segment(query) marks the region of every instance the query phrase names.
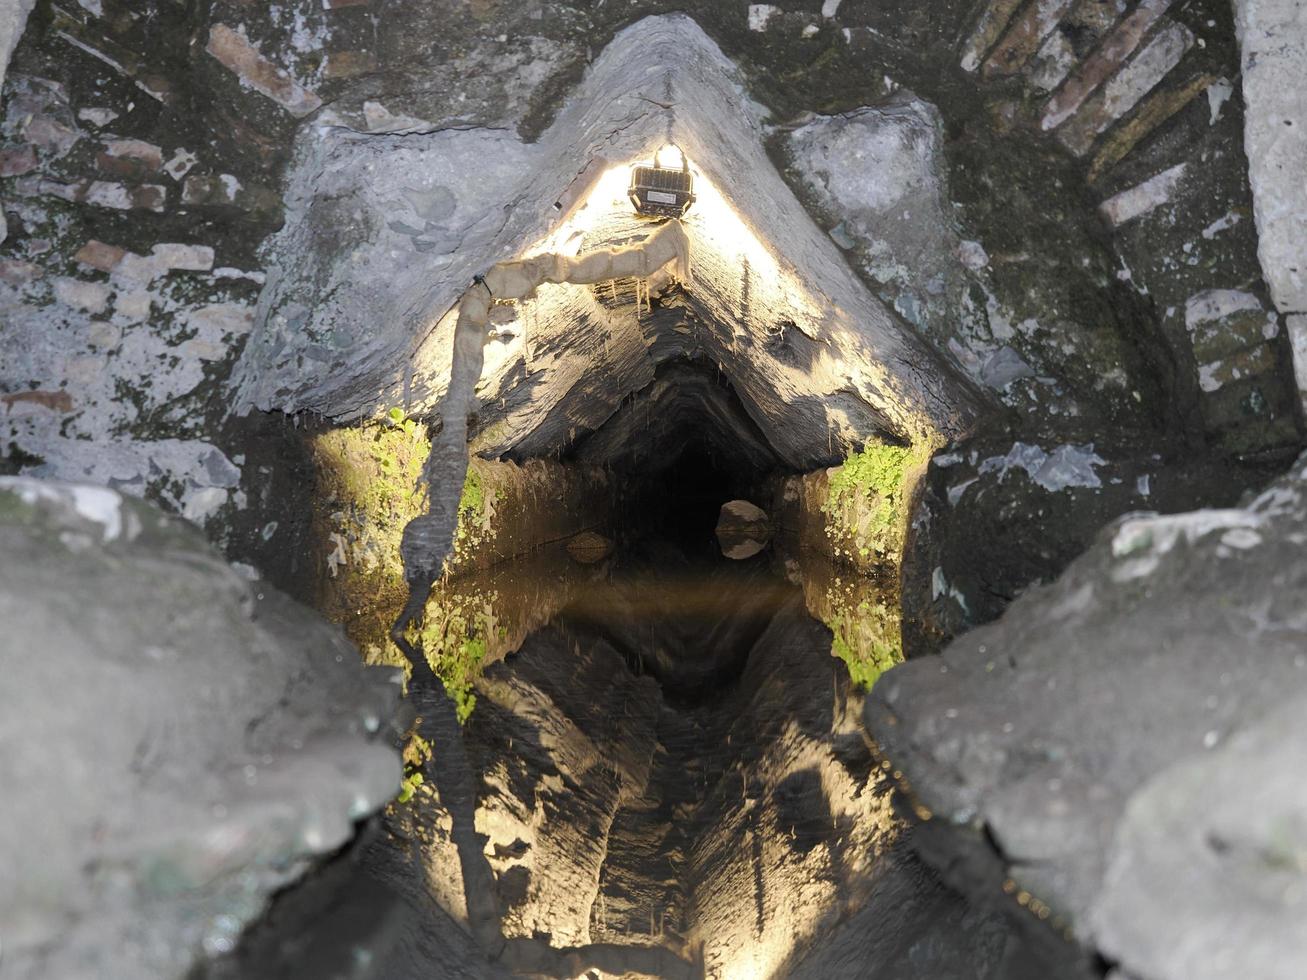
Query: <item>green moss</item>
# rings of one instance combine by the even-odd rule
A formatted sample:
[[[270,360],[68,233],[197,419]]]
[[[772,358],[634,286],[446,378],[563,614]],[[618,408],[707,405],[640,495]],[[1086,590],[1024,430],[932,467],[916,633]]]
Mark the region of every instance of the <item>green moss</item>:
[[[878,515],[887,523],[898,516],[906,469],[912,456],[911,449],[897,446],[869,444],[863,451],[852,453],[830,478],[828,503],[826,510],[828,514],[860,496],[875,497],[878,505]]]
[[[424,782],[424,775],[420,772],[413,772],[405,776],[402,782],[400,791],[395,801],[402,804],[411,801],[417,790]]]
[[[924,459],[924,450],[883,444],[869,444],[860,452],[853,452],[841,466],[832,471],[829,477],[827,499],[821,508],[827,517],[827,535],[836,542],[838,552],[841,547],[849,551],[849,558],[869,559],[873,552],[886,556],[897,554],[901,549],[905,524],[905,505],[910,492],[907,485],[910,469]]]
[[[484,614],[467,615],[460,609],[443,606],[436,600],[428,605],[426,623],[413,634],[432,669],[440,679],[449,697],[454,701],[459,722],[465,724],[475,707],[476,701],[473,686],[487,654],[487,632],[491,628],[489,617]]]
[[[846,664],[853,684],[863,688],[870,689],[882,673],[903,660],[899,618],[890,607],[878,603],[862,602],[852,609],[840,609],[836,598],[836,613],[826,622],[832,633],[832,653]]]

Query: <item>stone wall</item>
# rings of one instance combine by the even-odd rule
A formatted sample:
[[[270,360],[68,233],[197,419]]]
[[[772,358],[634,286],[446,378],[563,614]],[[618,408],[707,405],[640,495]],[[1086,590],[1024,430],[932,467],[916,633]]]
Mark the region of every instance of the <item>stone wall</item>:
[[[1276,308],[1286,315],[1300,395],[1307,398],[1307,245],[1307,187],[1301,177],[1307,169],[1307,29],[1301,5],[1290,0],[1235,0],[1236,20],[1242,57],[1242,80],[1246,109],[1244,142],[1249,164],[1259,242],[1258,253]]]

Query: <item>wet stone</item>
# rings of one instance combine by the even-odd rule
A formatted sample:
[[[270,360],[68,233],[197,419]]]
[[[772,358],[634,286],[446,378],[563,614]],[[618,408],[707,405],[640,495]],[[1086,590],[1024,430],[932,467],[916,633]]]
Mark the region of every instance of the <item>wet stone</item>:
[[[735,560],[742,560],[755,556],[765,548],[771,539],[772,529],[767,513],[747,500],[733,500],[722,505],[715,531],[723,556]]]

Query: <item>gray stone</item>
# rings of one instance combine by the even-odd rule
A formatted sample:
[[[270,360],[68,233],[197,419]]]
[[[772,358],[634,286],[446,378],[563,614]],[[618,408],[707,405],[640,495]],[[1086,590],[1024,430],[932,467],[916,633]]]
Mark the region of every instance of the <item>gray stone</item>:
[[[500,130],[468,129],[399,135],[365,135],[336,127],[305,130],[299,163],[291,178],[286,227],[268,248],[275,271],[261,299],[255,330],[237,368],[238,408],[312,409],[340,419],[375,414],[397,403],[419,412],[437,406],[450,374],[455,300],[493,263],[525,253],[625,244],[646,234],[625,197],[625,169],[672,137],[698,173],[699,200],[684,220],[694,246],[685,306],[711,328],[691,333],[696,356],[722,364],[751,416],[763,425],[781,458],[806,466],[877,431],[954,430],[976,410],[977,395],[905,324],[873,298],[776,173],[763,148],[763,110],[742,96],[739,73],[691,19],[675,15],[644,20],[616,36],[539,142],[529,145]],[[601,425],[627,394],[650,383],[657,363],[633,306],[611,311],[589,287],[545,286],[528,304],[527,332],[489,351],[480,389],[488,423],[505,422],[489,451],[540,454],[559,450],[581,429]],[[421,210],[443,216],[440,237],[412,239],[387,224],[426,222]],[[833,428],[823,401],[838,398],[848,421]],[[770,338],[787,330],[799,355],[786,355]],[[671,333],[679,321],[668,317],[650,328]],[[332,354],[318,363],[304,354],[317,346]],[[311,310],[304,323],[292,322],[291,309]],[[653,351],[672,351],[655,338]],[[840,364],[829,376],[820,364]]]
[[[399,786],[398,754],[376,736],[388,723],[400,692],[393,671],[365,668],[341,632],[263,583],[251,583],[229,568],[190,525],[107,488],[0,477],[0,616],[6,625],[0,644],[6,679],[0,687],[0,780],[6,789],[0,848],[7,884],[0,896],[6,976],[178,978],[208,955],[231,948],[244,925],[262,913],[270,896],[353,835],[353,823],[385,804]]]
[[[28,16],[35,5],[35,0],[0,0],[0,85],[3,85],[10,58],[22,34]],[[0,243],[7,237],[7,225],[2,206],[0,208]]]
[[[1009,347],[1003,347],[985,361],[980,370],[980,381],[993,388],[1002,389],[1020,379],[1033,376],[1035,372],[1021,357],[1016,351]]]
[[[1172,200],[1188,167],[1188,163],[1179,163],[1135,186],[1122,191],[1103,202],[1100,209],[1113,226],[1119,226],[1146,214]]]
[[[1086,101],[1070,120],[1057,129],[1059,139],[1078,156],[1087,153],[1098,136],[1129,111],[1171,71],[1194,43],[1193,34],[1184,25],[1171,21],[1165,23],[1127,64],[1105,82],[1095,95]]]
[[[1139,968],[1140,976],[1189,977],[1187,954],[1163,937],[1193,934],[1188,913],[1208,900],[1201,894],[1151,907],[1159,927],[1145,943],[1122,923],[1145,898],[1102,897],[1110,842],[1133,855],[1164,830],[1154,818],[1164,807],[1170,826],[1189,825],[1176,847],[1193,848],[1204,826],[1230,827],[1235,812],[1246,831],[1232,846],[1269,832],[1277,814],[1302,811],[1299,781],[1268,776],[1243,795],[1218,791],[1232,769],[1224,763],[1209,771],[1218,785],[1199,792],[1190,776],[1149,791],[1149,779],[1205,755],[1238,732],[1255,729],[1279,707],[1307,695],[1307,623],[1299,599],[1307,577],[1307,461],[1306,457],[1245,507],[1161,516],[1137,513],[1118,521],[1050,587],[1033,589],[1013,603],[1001,620],[960,637],[939,656],[919,658],[884,674],[870,696],[866,717],[870,731],[928,809],[947,824],[987,830],[1008,875],[1092,943],[1098,915],[1111,918],[1114,954],[1141,950],[1174,966],[1174,973]],[[1292,952],[1279,941],[1290,905],[1270,906],[1264,928],[1230,926],[1258,948],[1234,944],[1245,964]],[[1118,880],[1149,885],[1154,896],[1174,888],[1166,851]],[[1284,733],[1281,773],[1297,772],[1306,717],[1299,710],[1284,721],[1296,734]],[[1252,735],[1250,745],[1266,745],[1269,735]],[[1261,888],[1250,877],[1236,887]]]
[[[1300,397],[1307,405],[1307,314],[1290,314],[1285,319],[1293,356],[1294,372]]]
[[[1207,750],[1155,775],[1129,800],[1111,847],[1103,889],[1090,916],[1098,946],[1134,975],[1165,980],[1221,980],[1234,975],[1279,980],[1298,978],[1307,962],[1307,934],[1301,926],[1307,913],[1307,782],[1298,777],[1307,758],[1307,698],[1299,697],[1231,732],[1218,725],[1203,736]]]
[[[1299,0],[1235,0],[1236,23],[1242,58],[1242,87],[1245,103],[1244,138],[1258,234],[1258,255],[1275,304],[1281,312],[1307,313],[1307,269],[1303,244],[1307,239],[1307,186],[1302,177],[1307,171],[1307,27]]]

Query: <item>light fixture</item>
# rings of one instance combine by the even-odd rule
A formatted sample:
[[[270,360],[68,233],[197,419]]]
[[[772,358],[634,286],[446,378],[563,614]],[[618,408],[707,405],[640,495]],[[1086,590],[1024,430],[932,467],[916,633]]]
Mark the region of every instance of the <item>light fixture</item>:
[[[693,190],[694,181],[684,154],[675,144],[666,144],[656,152],[652,165],[637,165],[632,168],[628,195],[635,209],[641,215],[680,218],[696,200]]]

